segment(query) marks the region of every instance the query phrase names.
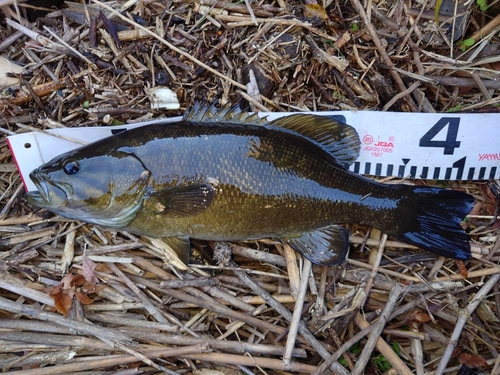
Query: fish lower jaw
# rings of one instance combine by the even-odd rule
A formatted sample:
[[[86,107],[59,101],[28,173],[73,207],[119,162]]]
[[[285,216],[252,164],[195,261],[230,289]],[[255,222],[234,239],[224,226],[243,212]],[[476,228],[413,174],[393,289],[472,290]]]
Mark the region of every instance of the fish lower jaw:
[[[26,200],[31,204],[40,207],[49,208],[53,206],[50,200],[43,194],[39,191],[30,191],[32,192],[27,192],[25,196]]]

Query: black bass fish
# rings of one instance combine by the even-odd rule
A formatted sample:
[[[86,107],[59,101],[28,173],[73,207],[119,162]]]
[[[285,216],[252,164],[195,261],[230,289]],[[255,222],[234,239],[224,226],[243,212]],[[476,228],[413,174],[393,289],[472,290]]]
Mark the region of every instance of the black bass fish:
[[[472,208],[474,199],[466,193],[438,188],[382,184],[346,170],[359,156],[360,140],[354,128],[322,116],[307,114],[296,114],[271,121],[235,108],[224,107],[218,111],[213,105],[196,104],[179,122],[149,125],[125,131],[61,155],[29,174],[39,191],[26,194],[29,202],[66,217],[110,228],[126,230],[141,235],[176,238],[185,259],[189,252],[189,238],[208,240],[235,241],[269,238],[278,238],[317,265],[334,265],[344,260],[348,246],[348,231],[338,224],[355,223],[374,227],[402,241],[443,256],[459,259],[470,259],[469,237],[459,224]]]

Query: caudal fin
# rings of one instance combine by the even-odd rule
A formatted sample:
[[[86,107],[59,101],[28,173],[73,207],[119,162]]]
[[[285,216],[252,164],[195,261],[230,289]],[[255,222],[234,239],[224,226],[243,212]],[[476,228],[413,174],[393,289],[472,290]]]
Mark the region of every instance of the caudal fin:
[[[464,260],[471,258],[469,238],[466,232],[460,227],[460,223],[471,210],[474,203],[474,198],[468,194],[456,191],[429,187],[412,187],[414,198],[411,211],[407,220],[399,226],[399,233],[391,233],[390,229],[386,232],[402,241],[416,246],[420,248],[446,257]]]

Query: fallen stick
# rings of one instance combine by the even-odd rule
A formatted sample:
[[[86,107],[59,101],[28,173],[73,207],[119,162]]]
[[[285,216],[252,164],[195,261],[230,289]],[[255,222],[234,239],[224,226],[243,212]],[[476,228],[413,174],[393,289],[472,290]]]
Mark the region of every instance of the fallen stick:
[[[398,374],[403,375],[413,375],[413,373],[402,360],[386,342],[380,338],[377,338],[376,343],[376,347],[380,352],[391,364]],[[370,326],[370,323],[364,319],[362,315],[358,313],[355,319],[356,324],[361,328],[364,329]]]
[[[305,293],[306,295],[308,281],[312,268],[312,263],[308,259],[304,259],[304,263],[302,272],[301,281],[290,325],[285,348],[285,353],[283,359],[285,366],[289,366],[292,357],[292,353],[295,343],[303,308]]]
[[[458,315],[458,319],[451,337],[439,364],[433,375],[439,375],[443,374],[458,342],[462,330],[472,314],[490,291],[500,280],[500,274],[498,273],[490,277],[490,278],[477,293],[465,309],[462,309]]]
[[[229,364],[249,366],[256,366],[268,368],[295,373],[304,373],[311,374],[316,368],[316,366],[309,365],[301,363],[293,362],[288,366],[285,366],[281,360],[277,359],[258,357],[251,357],[243,355],[238,355],[222,353],[208,353],[204,354],[189,354],[182,357],[194,360]]]
[[[362,375],[376,345],[382,353],[380,342],[384,341],[379,337],[388,321],[390,315],[394,308],[403,290],[402,286],[396,282],[390,294],[384,309],[376,322],[373,323],[374,327],[361,353],[351,374],[354,375]],[[391,361],[398,362],[394,359],[399,358],[390,348],[391,353],[383,353],[387,359],[400,374],[413,374],[405,365],[403,369],[402,365],[398,367]]]
[[[9,372],[14,375],[57,375],[66,373],[84,371],[93,369],[104,368],[130,363],[137,362],[137,358],[132,355],[119,355],[117,356],[108,356],[104,358],[79,362],[76,362],[65,364],[40,368],[32,368],[28,370],[15,371]],[[200,353],[209,350],[208,345],[197,345],[186,347],[151,350],[145,355],[149,358],[160,358],[186,356],[192,353]]]

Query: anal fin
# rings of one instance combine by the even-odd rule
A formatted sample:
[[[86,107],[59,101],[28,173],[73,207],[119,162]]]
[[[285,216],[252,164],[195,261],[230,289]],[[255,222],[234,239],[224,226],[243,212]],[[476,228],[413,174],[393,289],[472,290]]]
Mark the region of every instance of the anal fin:
[[[290,245],[293,249],[315,264],[325,266],[329,266],[338,264],[345,260],[349,244],[349,233],[347,229],[338,225],[332,225],[314,231],[305,233],[298,237],[287,238],[281,239],[286,243]]]
[[[189,237],[168,237],[162,239],[175,253],[180,260],[186,265],[188,265],[191,252],[191,246]]]

